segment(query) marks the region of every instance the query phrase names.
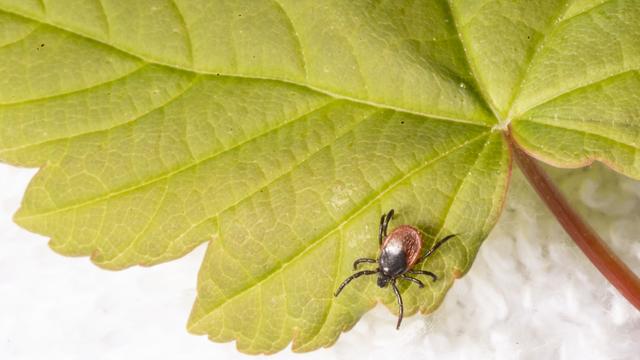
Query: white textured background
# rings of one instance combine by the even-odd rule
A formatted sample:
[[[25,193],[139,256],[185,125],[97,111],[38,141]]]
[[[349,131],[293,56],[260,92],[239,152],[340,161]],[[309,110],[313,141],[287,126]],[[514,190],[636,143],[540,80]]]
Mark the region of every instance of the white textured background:
[[[334,347],[301,355],[285,350],[270,359],[380,359],[384,358],[449,359],[640,359],[640,314],[609,285],[568,238],[525,183],[520,174],[515,172],[508,201],[500,221],[483,246],[469,274],[455,284],[439,310],[429,317],[417,316],[406,319],[400,332],[394,329],[395,317],[380,307],[369,313],[349,332],[342,335]],[[0,165],[0,359],[119,359],[250,359],[255,357],[238,354],[233,343],[216,344],[187,333],[185,326],[194,297],[197,271],[204,252],[204,246],[180,260],[151,268],[134,268],[120,272],[101,271],[85,258],[65,258],[48,249],[45,238],[21,230],[10,220],[34,171]],[[640,273],[640,183],[613,174],[599,165],[587,170],[555,171],[555,176],[575,204],[636,273]]]

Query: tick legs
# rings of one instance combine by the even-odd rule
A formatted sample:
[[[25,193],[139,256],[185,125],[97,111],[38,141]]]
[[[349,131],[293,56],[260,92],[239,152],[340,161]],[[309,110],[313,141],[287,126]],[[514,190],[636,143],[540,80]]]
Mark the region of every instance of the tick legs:
[[[404,274],[399,277],[401,278],[415,283],[421,288],[425,287],[424,286],[424,284],[419,280],[415,278],[409,276],[405,274]]]
[[[387,214],[383,214],[380,220],[379,233],[379,244],[382,244],[384,238],[386,238],[388,225],[392,217],[393,217],[394,211],[392,208]]]
[[[376,263],[376,260],[371,258],[360,258],[356,260],[355,261],[353,264],[353,270],[357,270],[358,265],[362,263]]]
[[[410,270],[406,272],[410,274],[421,275],[426,275],[430,276],[435,282],[438,278],[437,275],[429,271],[421,270]]]
[[[421,262],[432,254],[442,245],[447,241],[452,238],[456,236],[455,234],[451,234],[438,241],[435,245],[422,256],[416,263],[420,263]]]
[[[335,298],[339,295],[343,288],[353,280],[361,276],[366,275],[370,275],[378,273],[378,270],[364,270],[353,274],[344,280],[344,281],[339,287],[334,294]]]
[[[385,213],[381,217],[380,221],[379,230],[379,244],[381,245],[383,240],[384,228]]]
[[[402,298],[399,291],[397,287],[394,279],[391,283],[391,285],[396,296],[399,308],[399,317],[397,323],[396,329],[399,329],[400,326],[403,318],[403,303]]]

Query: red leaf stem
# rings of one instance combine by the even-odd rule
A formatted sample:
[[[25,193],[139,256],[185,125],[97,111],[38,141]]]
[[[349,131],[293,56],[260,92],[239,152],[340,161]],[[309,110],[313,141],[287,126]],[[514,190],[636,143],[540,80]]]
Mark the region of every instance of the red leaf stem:
[[[506,134],[512,151],[518,165],[532,186],[569,235],[582,251],[611,284],[633,305],[640,311],[640,278],[624,264],[598,235],[569,204],[535,159],[522,150],[510,134]]]

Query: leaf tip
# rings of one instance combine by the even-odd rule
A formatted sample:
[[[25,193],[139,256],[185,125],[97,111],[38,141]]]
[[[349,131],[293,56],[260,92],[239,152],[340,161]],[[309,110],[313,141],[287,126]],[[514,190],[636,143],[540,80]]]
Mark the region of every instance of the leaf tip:
[[[199,297],[197,297],[193,304],[192,309],[187,322],[186,327],[187,332],[193,335],[204,335],[208,333],[202,328],[201,323],[204,317],[204,314],[200,302]]]
[[[25,213],[26,211],[23,206],[20,206],[16,212],[14,213],[12,218],[13,222],[22,227],[26,229],[28,225],[28,223],[25,219],[28,217]]]
[[[130,267],[135,264],[130,263],[116,262],[111,259],[106,258],[102,252],[98,249],[94,249],[90,255],[90,261],[95,265],[102,269],[106,270],[115,271],[122,270]]]

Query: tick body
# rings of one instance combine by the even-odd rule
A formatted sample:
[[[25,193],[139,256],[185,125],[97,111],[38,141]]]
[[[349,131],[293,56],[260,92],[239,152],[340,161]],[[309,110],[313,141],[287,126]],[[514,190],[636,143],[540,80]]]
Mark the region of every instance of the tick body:
[[[351,275],[339,286],[334,295],[337,297],[346,285],[360,276],[377,274],[377,284],[381,289],[390,284],[396,296],[399,308],[399,316],[396,328],[399,329],[403,316],[403,305],[402,298],[396,284],[399,279],[410,281],[417,284],[421,288],[425,287],[422,281],[409,275],[428,275],[434,282],[438,278],[433,272],[421,270],[413,270],[414,266],[427,258],[432,254],[444,243],[456,235],[449,235],[440,240],[429,250],[420,256],[423,244],[423,240],[420,231],[409,225],[402,225],[387,234],[387,229],[395,211],[391,209],[387,214],[381,215],[378,238],[380,246],[380,253],[378,259],[366,258],[356,259],[353,265],[354,270],[357,270],[358,265],[364,263],[377,263],[379,267],[374,270],[362,270]]]

